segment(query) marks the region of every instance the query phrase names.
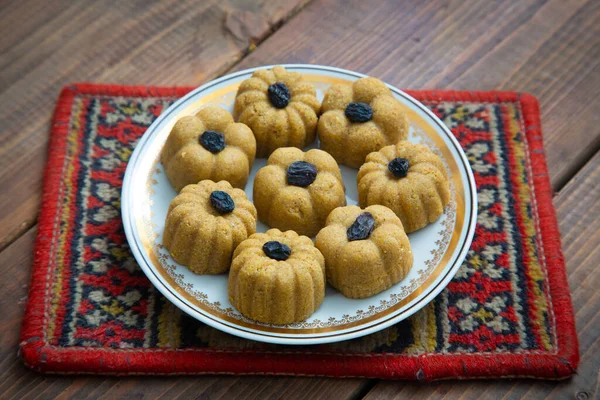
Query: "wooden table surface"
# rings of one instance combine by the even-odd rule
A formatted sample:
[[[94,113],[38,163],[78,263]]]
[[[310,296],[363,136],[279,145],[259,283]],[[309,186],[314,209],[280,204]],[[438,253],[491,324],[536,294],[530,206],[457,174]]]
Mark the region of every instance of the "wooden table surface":
[[[600,2],[596,0],[444,1],[347,0],[107,1],[73,1],[18,0],[0,2],[0,267],[0,398],[12,398],[159,397],[248,398],[353,398],[380,399],[392,397],[445,398],[574,398],[582,400],[600,397],[600,249]],[[17,356],[19,331],[28,287],[51,114],[61,86],[78,81],[151,85],[199,85],[224,73],[264,64],[297,62],[330,65],[374,75],[400,88],[423,89],[517,90],[530,92],[540,99],[547,161],[549,165],[578,329],[581,357],[578,375],[562,382],[524,380],[452,381],[433,383],[398,382],[361,379],[339,380],[320,378],[240,377],[121,378],[44,376],[26,369]]]

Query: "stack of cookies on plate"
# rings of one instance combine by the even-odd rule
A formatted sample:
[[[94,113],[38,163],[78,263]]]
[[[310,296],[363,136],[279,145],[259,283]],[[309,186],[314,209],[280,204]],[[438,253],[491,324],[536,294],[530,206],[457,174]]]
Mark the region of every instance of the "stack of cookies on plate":
[[[326,282],[348,298],[366,298],[386,290],[405,278],[413,264],[413,255],[407,234],[423,228],[440,217],[450,199],[448,176],[442,160],[425,146],[407,141],[409,126],[403,107],[384,83],[368,76],[351,83],[334,85],[327,89],[322,103],[318,100],[315,87],[301,75],[278,66],[268,70],[258,70],[239,86],[232,115],[221,107],[207,106],[194,115],[182,118],[174,126],[161,153],[161,161],[172,185],[179,193],[170,203],[162,241],[176,261],[198,274],[219,274],[229,272],[228,288],[231,304],[246,318],[269,324],[286,324],[306,320],[324,300]],[[346,206],[345,187],[339,165],[358,169],[357,181],[360,206]],[[253,189],[253,204],[244,192],[255,157],[268,158],[267,165],[256,173]],[[256,234],[257,218],[273,229]],[[302,150],[315,142],[318,134],[320,149]]]

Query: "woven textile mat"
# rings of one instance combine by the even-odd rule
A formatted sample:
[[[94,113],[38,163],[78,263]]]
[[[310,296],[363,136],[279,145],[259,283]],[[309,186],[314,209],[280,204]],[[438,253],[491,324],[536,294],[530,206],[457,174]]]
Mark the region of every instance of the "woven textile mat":
[[[66,87],[60,96],[52,124],[30,292],[22,329],[20,353],[27,366],[45,373],[128,374],[242,374],[393,378],[428,380],[451,378],[511,377],[564,378],[574,373],[579,359],[573,313],[543,148],[538,105],[533,96],[511,92],[472,92],[416,91],[408,92],[426,105],[450,128],[465,150],[474,171],[479,201],[478,225],[470,252],[455,278],[436,299],[410,319],[369,336],[334,344],[311,346],[286,346],[261,343],[234,337],[204,325],[181,312],[154,289],[132,257],[124,235],[120,213],[120,192],[127,161],[138,139],[158,115],[191,88],[159,88],[79,84]]]

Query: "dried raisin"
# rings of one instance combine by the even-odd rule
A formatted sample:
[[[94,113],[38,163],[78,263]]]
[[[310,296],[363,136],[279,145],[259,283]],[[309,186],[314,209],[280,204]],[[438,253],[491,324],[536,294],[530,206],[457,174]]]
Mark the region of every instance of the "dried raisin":
[[[276,241],[267,241],[263,246],[263,252],[269,257],[276,260],[283,261],[287,260],[291,253],[291,249],[286,245],[280,242]]]
[[[351,226],[347,230],[347,237],[349,241],[359,240],[363,240],[368,238],[371,234],[374,228],[375,221],[373,215],[369,212],[364,212],[359,215]]]
[[[316,166],[310,163],[303,161],[296,161],[289,166],[287,170],[287,184],[302,187],[306,187],[313,183],[316,178],[317,174],[317,170]]]
[[[274,107],[279,108],[285,108],[289,104],[290,98],[290,92],[286,85],[280,82],[276,82],[268,87],[268,96],[271,103]]]
[[[212,153],[218,153],[224,149],[225,145],[225,140],[223,134],[219,132],[207,130],[201,135],[199,139],[200,143],[204,148]]]
[[[222,214],[226,214],[231,212],[235,209],[235,204],[233,200],[228,193],[221,191],[213,191],[210,196],[210,201],[212,206],[218,213]]]
[[[409,167],[409,161],[405,158],[394,158],[388,165],[388,169],[396,178],[401,178],[405,177],[408,173]]]
[[[352,102],[346,107],[345,112],[346,117],[352,122],[366,122],[372,119],[373,111],[370,105],[365,103],[359,102]]]

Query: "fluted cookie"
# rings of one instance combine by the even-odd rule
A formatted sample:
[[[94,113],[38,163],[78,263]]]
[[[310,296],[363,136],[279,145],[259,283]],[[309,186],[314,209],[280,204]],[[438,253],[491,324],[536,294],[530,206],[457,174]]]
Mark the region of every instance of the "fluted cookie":
[[[388,208],[375,205],[363,210],[356,206],[339,207],[328,216],[326,227],[321,230],[317,236],[315,245],[325,257],[327,281],[345,296],[351,298],[364,298],[369,297],[389,288],[404,278],[412,267],[413,256],[408,238],[398,217]]]
[[[274,324],[287,324],[305,320],[321,305],[325,294],[325,263],[322,255],[314,246],[310,238],[299,235],[292,231],[282,232],[277,229],[272,229],[264,233],[256,233],[240,244],[235,251],[228,282],[228,293],[231,304],[246,317],[260,322]]]
[[[236,246],[256,231],[256,210],[243,191],[232,187],[227,181],[214,182],[207,179],[199,183],[186,186],[171,202],[167,214],[163,237],[163,244],[177,262],[187,267],[193,272],[199,274],[219,274],[229,271],[232,256]]]
[[[173,127],[161,153],[161,160],[168,178],[173,186],[178,192],[189,184],[196,184],[202,180],[227,181],[234,187],[244,189],[256,154],[256,143],[253,133],[245,124],[235,123],[230,113],[222,108],[210,105],[200,110],[197,114],[180,118]]]
[[[315,139],[320,103],[316,96],[316,88],[309,82],[305,81],[300,73],[286,71],[282,66],[277,66],[269,70],[264,69],[255,71],[250,78],[241,83],[236,96],[234,108],[234,115],[237,120],[249,126],[255,135],[257,143],[257,157],[266,158],[275,150],[282,147],[296,147],[301,149],[312,143]]]
[[[420,144],[414,144],[408,141],[402,141],[395,145],[387,146],[378,151],[368,155],[365,163],[360,169],[357,176],[359,203],[362,207],[378,204],[386,206],[396,213],[402,222],[406,232],[412,232],[422,228],[437,220],[443,213],[450,200],[450,189],[447,171],[443,162],[439,157],[426,147]]]
[[[256,175],[254,183],[253,199],[257,208],[259,219],[269,226],[283,230],[293,230],[300,234],[312,237],[324,226],[326,218],[333,209],[346,204],[345,190],[340,170],[333,157],[321,150],[315,149],[304,152],[295,148],[282,148],[275,151],[269,158],[266,166],[260,169]]]
[[[318,132],[322,150],[326,151],[332,155],[338,163],[358,169],[363,163],[368,154],[385,146],[407,138],[408,132],[408,120],[399,101],[394,98],[391,91],[383,82],[376,78],[366,77],[358,80],[351,84],[339,84],[331,86],[326,92],[321,108],[321,116],[318,123]]]

